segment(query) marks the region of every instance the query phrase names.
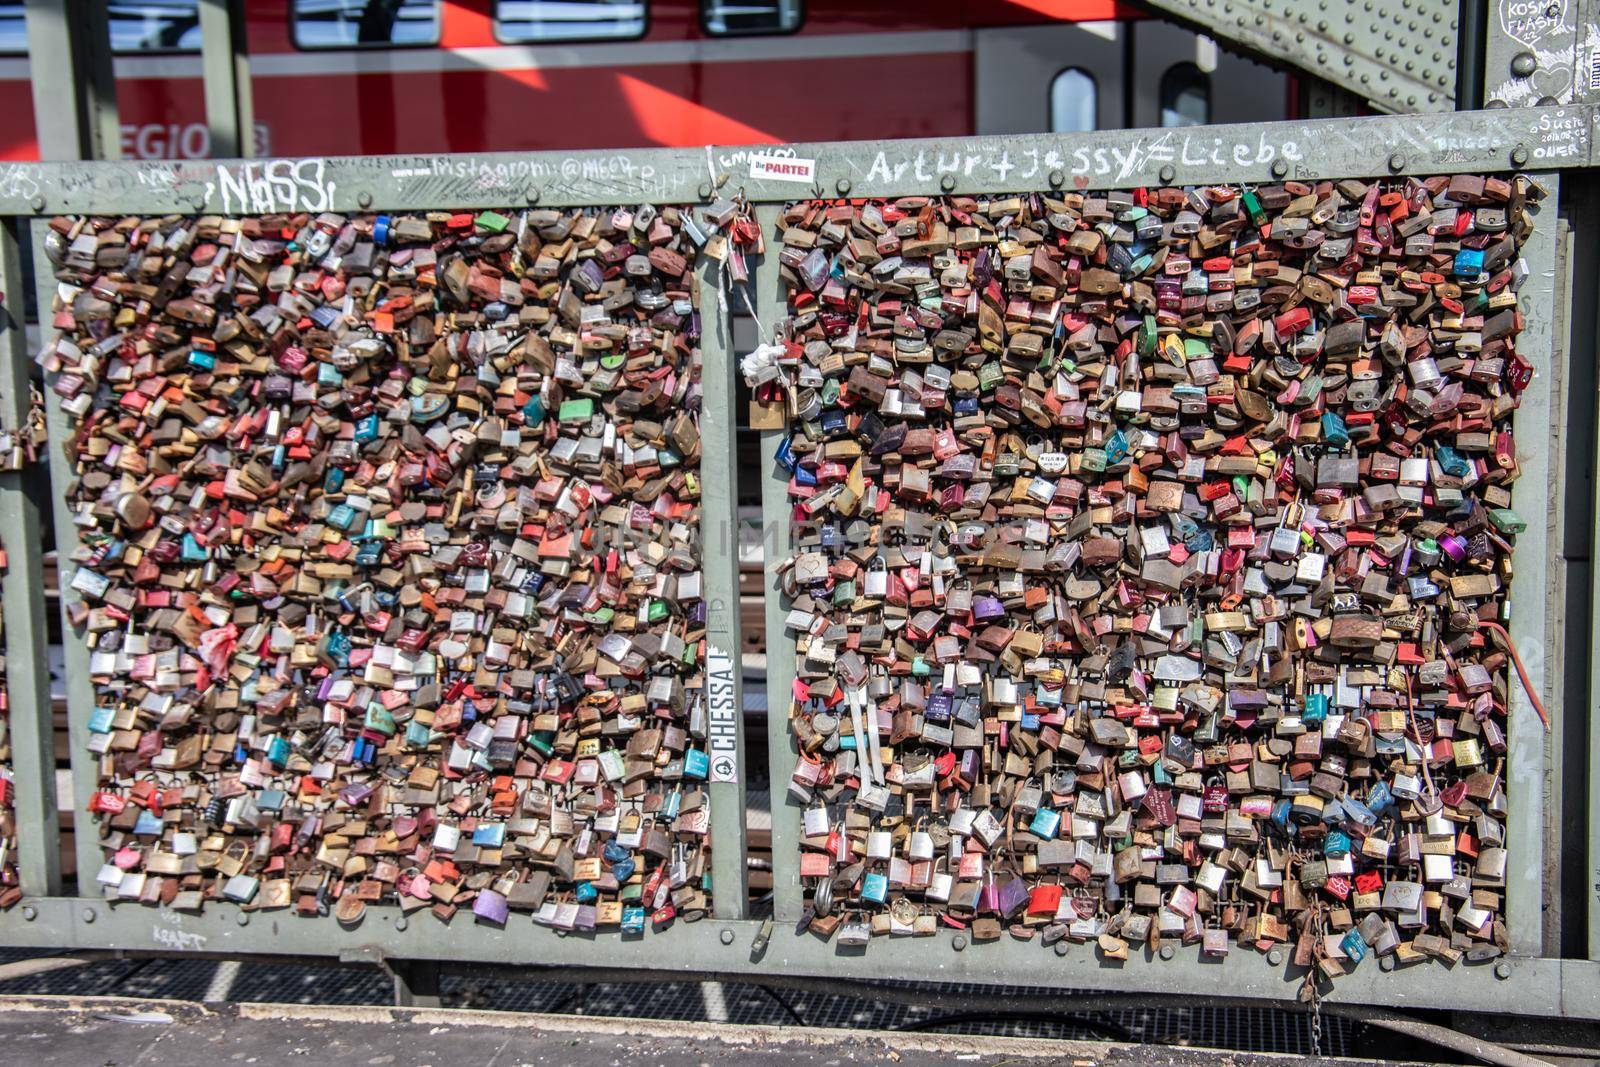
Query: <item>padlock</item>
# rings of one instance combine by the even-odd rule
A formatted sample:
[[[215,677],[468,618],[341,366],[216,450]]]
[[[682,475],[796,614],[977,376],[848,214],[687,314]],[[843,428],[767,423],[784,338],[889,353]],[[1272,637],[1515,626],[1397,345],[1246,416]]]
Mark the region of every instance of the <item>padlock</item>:
[[[702,913],[708,810],[694,784],[713,775],[698,661],[706,616],[699,567],[699,324],[689,263],[713,231],[738,254],[760,249],[759,229],[690,221],[687,208],[540,210],[448,214],[52,220],[51,257],[64,306],[49,345],[55,389],[75,423],[83,486],[65,505],[81,517],[84,550],[65,569],[84,605],[96,698],[88,746],[108,758],[90,811],[103,822],[109,856],[141,842],[110,894],[163,900],[197,876],[172,870],[174,857],[191,856],[205,890],[177,894],[197,907],[210,898],[360,921],[367,900],[449,915],[464,903],[488,923],[517,908],[563,930],[619,925],[633,932]],[[422,869],[401,870],[371,857],[421,852]],[[147,340],[125,332],[137,289]],[[178,772],[183,789],[149,791]]]

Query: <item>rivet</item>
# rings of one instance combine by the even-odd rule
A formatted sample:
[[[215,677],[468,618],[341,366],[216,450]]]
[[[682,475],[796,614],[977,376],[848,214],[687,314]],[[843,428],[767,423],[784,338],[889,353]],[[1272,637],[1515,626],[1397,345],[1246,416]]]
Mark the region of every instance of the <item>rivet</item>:
[[[956,935],[952,940],[952,947],[957,951],[963,951],[967,946],[967,940],[965,936],[961,935]]]
[[[1397,173],[1401,171],[1405,168],[1406,162],[1405,157],[1399,153],[1394,153],[1388,158],[1387,165],[1391,172]]]
[[[93,923],[97,917],[96,909],[87,907],[82,910],[82,918],[85,923]]]
[[[841,195],[847,195],[851,190],[852,184],[848,178],[840,178],[836,184],[837,192]]]
[[[25,920],[30,922],[35,920],[37,916],[37,909],[30,905],[22,908],[22,914]]]
[[[1486,103],[1485,109],[1495,110],[1507,108],[1509,106],[1506,101],[1499,99],[1492,99]]]
[[[358,192],[357,201],[360,208],[365,209],[370,208],[373,200],[371,193],[365,190]]]
[[[36,212],[41,212],[45,209],[46,201],[43,196],[34,196],[31,201],[31,209]]]
[[[707,200],[711,197],[712,189],[710,183],[701,183],[698,188],[698,198],[702,200]]]
[[[1160,946],[1159,953],[1161,960],[1170,961],[1175,956],[1175,948],[1170,944],[1163,944]]]
[[[1272,175],[1277,178],[1283,178],[1287,173],[1288,167],[1284,160],[1280,159],[1273,162],[1271,168]]]
[[[953,175],[947,174],[941,179],[940,186],[943,191],[947,193],[953,191],[956,185],[956,181]]]
[[[1520,167],[1524,166],[1528,161],[1529,156],[1525,146],[1519,144],[1513,148],[1510,154],[1510,159],[1513,166]]]
[[[1050,172],[1048,176],[1048,182],[1052,188],[1060,188],[1064,183],[1065,177],[1063,172],[1059,169],[1055,169]]]
[[[1512,973],[1512,966],[1508,960],[1500,960],[1495,964],[1494,973],[1497,979],[1504,980],[1509,979]]]
[[[1055,943],[1054,950],[1059,957],[1064,957],[1068,954],[1069,948],[1069,943],[1064,939]]]
[[[248,913],[240,912],[237,917],[237,922],[240,927],[248,926],[250,921],[250,917]]]
[[[537,187],[530,185],[525,192],[525,199],[527,204],[531,205],[535,205],[539,203],[541,196],[541,192]]]
[[[1561,103],[1557,98],[1547,95],[1539,97],[1535,102],[1536,106],[1543,107],[1556,106]]]
[[[394,921],[394,928],[398,931],[405,931],[409,925],[408,920],[403,914]]]
[[[1278,948],[1274,948],[1268,951],[1267,957],[1269,964],[1273,966],[1278,966],[1282,964],[1284,957],[1283,949]]]
[[[1510,70],[1513,75],[1520,77],[1529,77],[1537,68],[1537,60],[1533,53],[1525,50],[1516,54],[1512,59],[1510,65]]]
[[[1159,180],[1164,183],[1170,183],[1174,181],[1175,177],[1175,169],[1170,165],[1164,165],[1159,172]]]
[[[1394,956],[1386,955],[1379,958],[1379,966],[1381,971],[1388,972],[1392,972],[1396,966],[1396,962]]]
[[[725,928],[720,933],[720,941],[725,946],[730,945],[734,942],[735,938],[734,932],[730,929]]]

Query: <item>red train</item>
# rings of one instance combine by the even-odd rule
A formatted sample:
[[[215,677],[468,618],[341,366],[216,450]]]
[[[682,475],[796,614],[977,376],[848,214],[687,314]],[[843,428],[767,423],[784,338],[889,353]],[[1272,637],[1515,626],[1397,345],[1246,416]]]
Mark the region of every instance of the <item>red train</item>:
[[[423,153],[910,137],[1275,119],[1293,115],[1290,77],[1223,52],[1204,38],[1164,22],[1140,18],[1116,0],[926,0],[871,4],[807,0],[250,0],[247,19],[258,154]],[[124,156],[132,158],[205,157],[209,148],[204,116],[196,0],[110,1]],[[37,159],[23,12],[21,0],[0,4],[0,159]]]

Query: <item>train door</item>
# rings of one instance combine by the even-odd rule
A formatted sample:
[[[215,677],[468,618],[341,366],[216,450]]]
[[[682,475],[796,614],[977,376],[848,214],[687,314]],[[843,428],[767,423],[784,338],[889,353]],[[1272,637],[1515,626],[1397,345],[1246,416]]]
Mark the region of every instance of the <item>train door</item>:
[[[1125,126],[1125,58],[1128,24],[1110,20],[1079,23],[984,29],[974,31],[975,127],[978,134],[1072,132]]]
[[[975,125],[977,133],[1071,132],[1095,129],[1184,126],[1211,123],[1267,121],[1289,117],[1290,79],[1280,72],[1222,49],[1210,39],[1170,23],[1152,19],[975,30]]]
[[[1223,49],[1209,38],[1168,22],[1150,18],[1128,24],[1134,57],[1129,123],[1130,127],[1167,127],[1222,123],[1273,121],[1289,118],[1290,78],[1274,69]]]

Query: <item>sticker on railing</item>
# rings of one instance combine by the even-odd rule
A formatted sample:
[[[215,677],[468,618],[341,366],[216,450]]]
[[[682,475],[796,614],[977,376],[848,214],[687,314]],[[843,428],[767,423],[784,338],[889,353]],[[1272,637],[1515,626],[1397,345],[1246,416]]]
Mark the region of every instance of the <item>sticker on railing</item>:
[[[750,178],[810,184],[815,183],[816,161],[812,159],[784,156],[763,155],[750,157]]]
[[[734,672],[739,669],[734,659],[724,650],[708,643],[706,657],[708,716],[708,749],[710,757],[709,781],[714,784],[739,782],[738,747],[739,710]]]

